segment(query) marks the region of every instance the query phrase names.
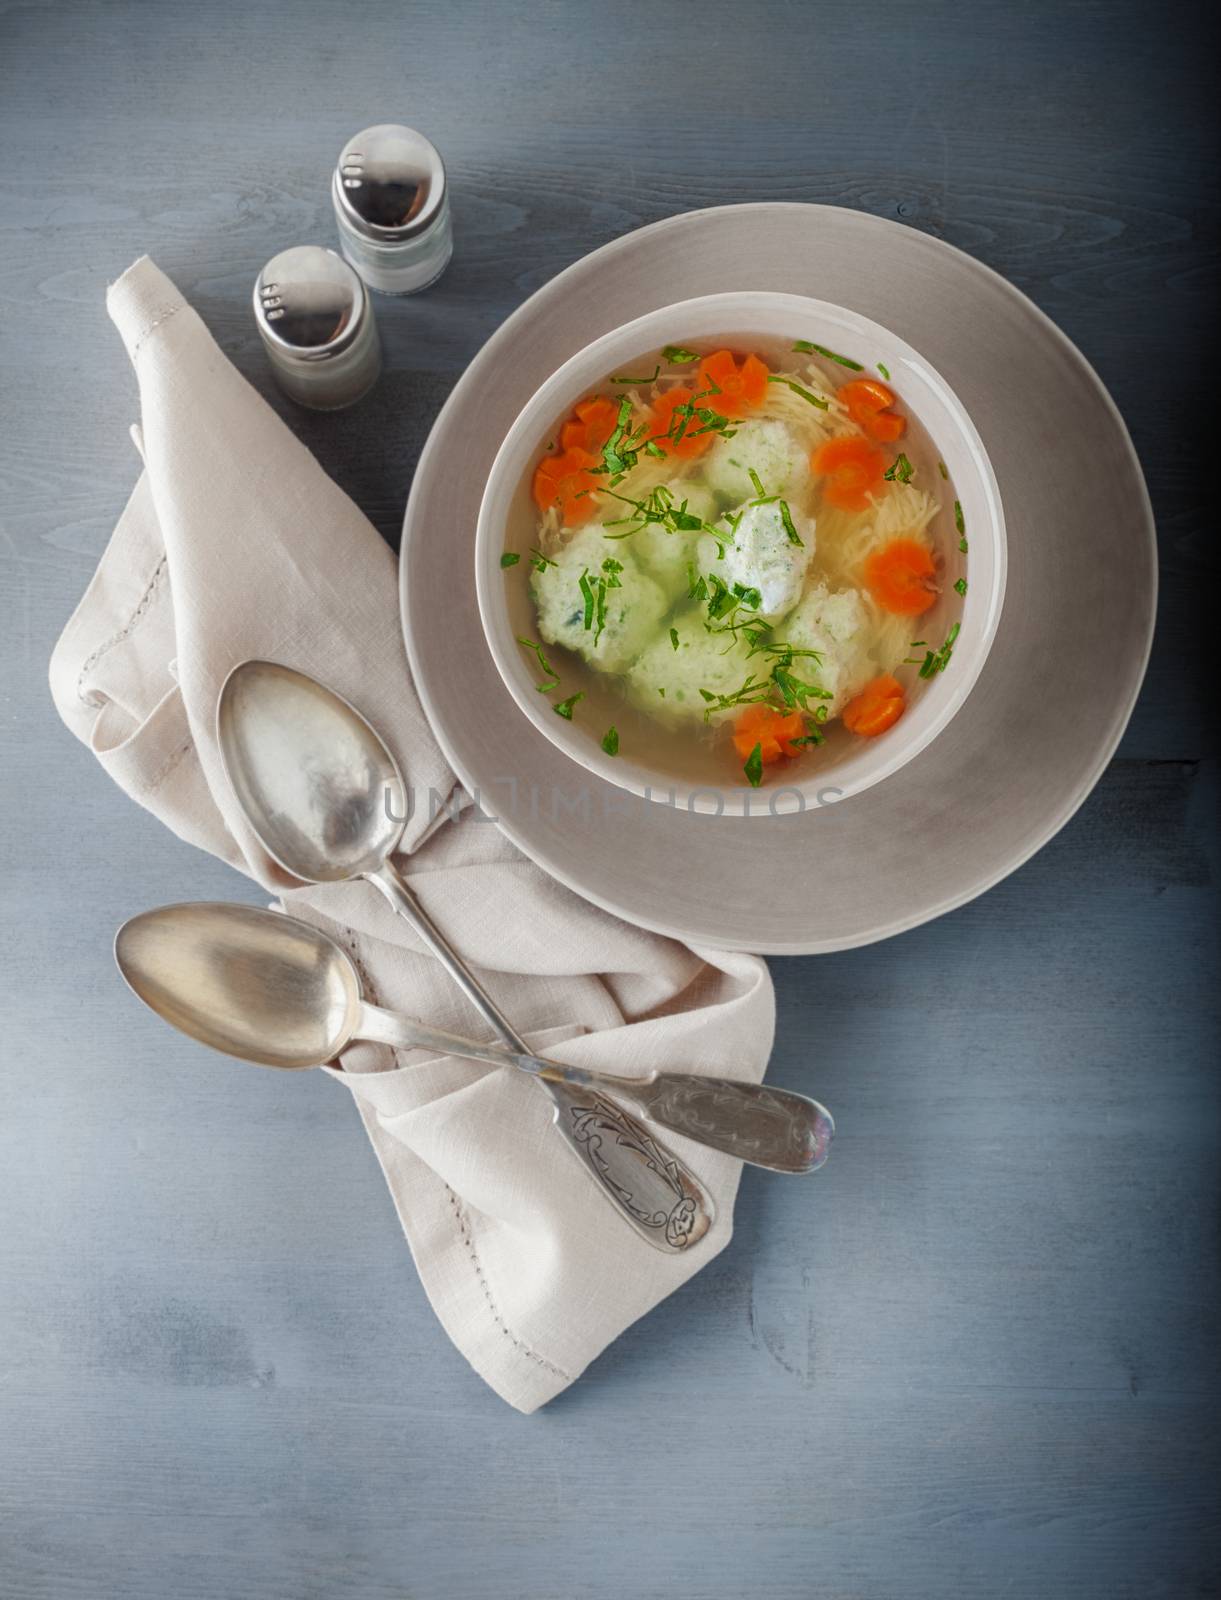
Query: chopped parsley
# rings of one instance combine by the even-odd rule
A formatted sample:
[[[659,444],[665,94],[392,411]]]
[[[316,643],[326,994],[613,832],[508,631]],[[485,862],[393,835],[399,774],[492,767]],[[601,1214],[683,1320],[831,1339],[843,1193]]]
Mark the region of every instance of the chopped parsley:
[[[676,627],[669,628],[669,636],[672,648],[676,653],[680,646],[680,640]]]
[[[584,570],[579,580],[579,587],[583,600],[583,626],[585,630],[594,630],[594,644],[596,648],[605,627],[608,607],[607,596],[609,590],[623,587],[619,575],[623,570],[623,564],[609,557],[603,561],[600,573],[591,575],[588,569]]]
[[[602,448],[603,464],[592,471],[608,474],[612,483],[618,480],[635,465],[638,458],[638,451],[627,438],[627,429],[631,416],[631,400],[625,396],[621,401],[614,429]],[[641,433],[647,432],[647,424]]]
[[[914,467],[905,453],[900,452],[895,461],[883,474],[885,481],[897,482],[905,485],[910,483],[914,474]]]
[[[547,693],[559,684],[559,677],[546,657],[540,644],[532,640],[518,636],[516,642],[536,657],[540,669],[546,676],[548,681],[534,685],[540,693]]]
[[[969,547],[967,538],[964,535],[959,541],[959,550],[964,554],[968,552]]]
[[[797,657],[811,658],[820,666],[822,658],[818,651],[796,648],[783,642],[776,645],[752,644],[752,653],[761,652],[775,658],[769,672],[763,678],[752,672],[733,693],[721,695],[700,687],[699,693],[705,702],[705,722],[715,712],[735,706],[767,701],[779,697],[787,707],[810,711],[809,700],[828,701],[833,698],[831,692],[795,675],[792,669]],[[826,706],[819,706],[812,714],[819,720],[825,720]]]
[[[961,628],[961,623],[954,623],[950,629],[942,646],[936,651],[928,650],[919,667],[918,676],[922,679],[930,679],[936,674],[945,670],[952,656],[953,648]],[[912,646],[917,647],[924,645],[924,641],[915,641]]]
[[[758,589],[738,583],[728,586],[718,574],[710,573],[706,579],[700,579],[707,602],[708,617],[714,622],[724,622],[728,618],[727,628],[733,629],[739,608],[757,612],[761,604],[762,597]]]
[[[677,501],[672,491],[666,485],[659,485],[642,500],[631,499],[608,488],[607,493],[631,509],[628,514],[603,524],[605,538],[613,540],[627,539],[647,526],[655,526],[669,534],[708,533],[717,539],[722,555],[727,544],[732,542],[721,530],[688,510],[688,500]],[[622,528],[622,532],[606,532],[613,528]]]
[[[537,572],[541,573],[549,567],[556,567],[557,563],[543,554],[537,547],[531,547],[531,566]]]
[[[500,565],[502,569],[508,569],[518,564],[521,558],[519,554],[514,552],[504,552],[500,558]]]
[[[961,596],[965,596],[967,592],[968,586],[967,581],[963,578],[959,578],[953,585],[954,590]]]
[[[662,358],[666,363],[676,365],[688,365],[699,359],[698,354],[684,347],[675,345],[667,345],[662,352]]]
[[[785,500],[782,498],[777,501],[782,522],[789,542],[794,545],[804,548],[804,543],[797,531],[793,522],[789,506]]]
[[[617,756],[619,752],[619,735],[616,727],[613,725],[608,728],[601,741],[601,749],[610,756]]]
[[[761,743],[757,742],[744,763],[743,770],[746,777],[751,786],[756,788],[761,785],[763,765],[761,747]]]
[[[584,697],[584,691],[579,691],[565,700],[554,704],[552,708],[556,714],[569,721],[573,721],[573,712],[576,705]]]
[[[767,382],[781,384],[789,388],[811,404],[824,411],[829,410],[829,402],[793,380],[779,375],[769,375]]]
[[[954,503],[954,517],[956,529],[960,536],[965,533],[965,521],[960,501],[956,499]]]
[[[655,382],[660,374],[660,363],[650,375],[632,376],[627,375],[615,377],[610,380],[612,383],[624,385],[649,385]]]
[[[884,379],[889,381],[891,376],[889,370],[885,364],[881,362],[877,362],[877,369]]]
[[[696,393],[689,401],[674,407],[667,436],[676,444],[680,443],[690,430],[691,438],[710,432],[720,432],[726,437],[734,437],[736,430],[729,427],[729,418],[709,407],[696,404],[699,400],[723,392],[712,380],[708,380],[709,387]],[[697,421],[701,424],[698,428],[690,425]]]
[[[798,340],[792,347],[795,353],[816,353],[850,370],[857,371],[863,371],[862,364],[829,349],[819,344],[805,340]]]

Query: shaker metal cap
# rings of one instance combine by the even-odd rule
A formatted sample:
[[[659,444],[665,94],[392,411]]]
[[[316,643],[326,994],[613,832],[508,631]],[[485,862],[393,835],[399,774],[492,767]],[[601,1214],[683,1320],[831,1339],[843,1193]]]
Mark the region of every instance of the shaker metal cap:
[[[429,229],[443,205],[446,185],[444,165],[436,148],[420,133],[403,125],[379,124],[362,131],[349,140],[341,152],[333,178],[333,192],[337,213],[355,231],[368,239],[392,242],[416,237]]]
[[[259,275],[254,288],[254,310],[259,329],[264,338],[294,358],[311,361],[327,359],[350,347],[360,329],[366,313],[366,292],[359,276],[335,251],[317,246],[297,246],[284,250],[269,261]]]

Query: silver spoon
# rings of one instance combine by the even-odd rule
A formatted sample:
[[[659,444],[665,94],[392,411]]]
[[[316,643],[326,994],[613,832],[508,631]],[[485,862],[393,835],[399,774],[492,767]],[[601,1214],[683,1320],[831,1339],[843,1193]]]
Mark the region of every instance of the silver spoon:
[[[115,939],[116,960],[129,987],[157,1013],[213,1048],[271,1067],[304,1069],[333,1060],[356,1038],[523,1068],[548,1082],[613,1093],[646,1116],[672,1102],[688,1108],[684,1131],[704,1143],[693,1122],[703,1101],[716,1099],[725,1081],[670,1073],[627,1079],[472,1040],[409,1019],[364,1000],[356,967],[342,947],[311,925],[284,914],[229,903],[187,903],[142,913],[123,926]],[[752,1114],[735,1122],[730,1154],[778,1172],[807,1172],[824,1160],[831,1132],[827,1115],[813,1100],[788,1092],[729,1080],[730,1090],[751,1089]]]
[[[406,810],[406,788],[393,757],[374,729],[348,702],[307,675],[278,664],[253,659],[235,667],[222,688],[217,712],[218,741],[227,775],[247,818],[267,853],[294,878],[315,883],[367,878],[416,931],[493,1030],[529,1071],[524,1043],[416,899],[389,859],[401,836]],[[658,1075],[648,1114],[659,1123],[750,1160],[742,1146],[760,1139],[759,1118],[764,1111],[773,1138],[786,1110],[799,1119],[799,1130],[783,1137],[807,1151],[800,1170],[811,1170],[824,1160],[834,1126],[828,1113],[811,1101],[735,1080],[699,1080],[707,1089],[696,1097],[692,1087],[698,1080],[684,1075]],[[583,1158],[612,1201],[622,1205],[613,1183],[582,1149]],[[544,1085],[557,1099],[557,1123],[572,1113],[554,1080]]]
[[[281,1070],[309,1068],[335,1059],[355,1038],[467,1057],[500,1066],[517,1059],[501,1047],[484,1045],[413,1021],[363,1000],[358,972],[346,953],[321,931],[297,919],[274,912],[233,904],[193,903],[164,907],[135,916],[120,928],[115,939],[115,959],[128,986],[150,1008],[181,1031],[218,1051]],[[695,1178],[593,1087],[579,1090],[560,1077],[572,1070],[527,1054],[530,1071],[557,1083],[573,1113],[559,1128],[585,1163],[599,1161],[601,1147],[618,1190],[620,1207],[657,1248],[674,1252],[688,1248],[705,1234],[714,1216],[713,1202]]]

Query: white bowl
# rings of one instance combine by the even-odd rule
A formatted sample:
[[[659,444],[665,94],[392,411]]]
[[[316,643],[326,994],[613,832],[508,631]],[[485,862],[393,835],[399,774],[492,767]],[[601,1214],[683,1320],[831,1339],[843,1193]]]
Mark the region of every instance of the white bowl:
[[[538,389],[514,422],[493,462],[481,503],[476,536],[476,583],[482,626],[496,667],[520,709],[548,739],[581,767],[634,794],[700,814],[779,816],[845,800],[888,777],[926,748],[957,713],[976,682],[997,630],[1005,585],[1006,546],[999,490],[981,440],[950,386],[921,355],[888,329],[845,308],[805,297],[768,292],[733,292],[679,302],[624,324],[577,352]],[[783,777],[757,789],[700,776],[697,783],[633,759],[628,751],[611,758],[601,748],[602,725],[560,718],[536,687],[536,667],[517,642],[518,633],[533,629],[521,580],[516,622],[500,557],[507,548],[524,551],[534,542],[537,516],[529,489],[544,444],[575,403],[633,362],[666,344],[783,348],[800,339],[848,351],[870,371],[884,363],[904,410],[915,416],[930,435],[957,491],[969,536],[968,585],[952,659],[946,669],[921,686],[898,723],[879,738],[852,741],[847,752],[829,763],[812,754],[793,764]],[[940,608],[913,621],[935,646]]]

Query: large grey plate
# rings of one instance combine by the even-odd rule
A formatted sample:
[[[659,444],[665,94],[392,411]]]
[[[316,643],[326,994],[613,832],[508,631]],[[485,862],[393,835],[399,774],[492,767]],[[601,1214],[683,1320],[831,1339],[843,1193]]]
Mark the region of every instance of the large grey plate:
[[[492,337],[452,392],[423,451],[406,512],[401,567],[403,627],[415,680],[441,744],[458,775],[520,848],[575,891],[626,919],[691,942],[791,954],[839,950],[898,933],[966,902],[1019,866],[1068,820],[1100,776],[1128,720],[1147,662],[1156,598],[1155,542],[1150,505],[1130,439],[1112,401],[1080,353],[1032,303],[996,274],[955,249],[903,226],[838,208],[770,203],[691,212],[644,228],[590,254],[536,293]],[[793,817],[739,819],[699,816],[628,796],[575,767],[525,720],[503,686],[483,641],[475,598],[472,550],[485,475],[509,425],[534,389],[577,348],[630,318],[692,296],[749,288],[804,293],[840,303],[895,329],[941,371],[970,412],[991,456],[1003,497],[1009,543],[1008,587],[999,633],[978,685],[950,728],[901,772],[852,800]]]

